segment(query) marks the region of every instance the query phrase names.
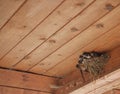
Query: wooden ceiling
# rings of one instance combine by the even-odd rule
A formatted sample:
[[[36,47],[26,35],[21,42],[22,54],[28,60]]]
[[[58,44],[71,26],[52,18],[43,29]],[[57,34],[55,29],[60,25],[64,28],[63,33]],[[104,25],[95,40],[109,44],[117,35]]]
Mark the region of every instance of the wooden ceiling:
[[[78,60],[80,54],[85,51],[109,51],[119,46],[120,46],[120,0],[0,0],[0,67],[16,70],[20,70],[30,72],[41,74],[58,77],[62,77],[67,75],[77,69],[75,66]]]

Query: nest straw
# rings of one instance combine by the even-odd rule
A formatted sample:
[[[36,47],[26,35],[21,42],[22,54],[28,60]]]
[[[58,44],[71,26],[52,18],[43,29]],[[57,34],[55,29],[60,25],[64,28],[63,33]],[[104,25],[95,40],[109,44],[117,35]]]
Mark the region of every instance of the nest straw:
[[[86,52],[81,55],[80,56],[77,66],[80,66],[78,68],[83,71],[87,71],[88,72],[93,76],[95,77],[98,76],[103,73],[105,64],[108,62],[110,56],[106,53],[105,52],[101,53],[95,52]]]

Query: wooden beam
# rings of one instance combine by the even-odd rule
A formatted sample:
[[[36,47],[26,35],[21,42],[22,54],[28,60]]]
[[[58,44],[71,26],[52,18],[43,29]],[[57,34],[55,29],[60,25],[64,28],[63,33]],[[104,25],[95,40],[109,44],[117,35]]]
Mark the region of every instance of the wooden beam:
[[[114,88],[114,86],[116,86],[120,84],[120,69],[117,70],[99,79],[94,82],[92,82],[74,91],[69,94],[80,94],[78,93],[85,94],[101,94]]]
[[[0,86],[0,94],[52,94],[50,93],[42,92],[30,90],[22,89],[17,88],[9,87]]]
[[[51,88],[49,87],[52,85],[56,85],[56,81],[58,80],[57,78],[47,77],[48,76],[36,75],[27,73],[14,71],[10,70],[0,69],[0,86],[7,86],[19,88],[34,90],[45,92],[51,92],[55,91]]]
[[[114,87],[113,89],[108,91],[102,94],[120,94],[120,83],[119,85]]]
[[[84,73],[85,78],[86,82],[83,82],[83,81],[80,74],[79,70],[75,70],[75,71],[71,73],[64,78],[60,80],[59,79],[59,84],[63,86],[64,87],[59,88],[56,92],[57,94],[61,94],[61,92],[65,94],[69,92],[71,92],[87,84],[92,81],[90,76],[89,73],[85,72]],[[117,52],[120,52],[120,47],[116,47],[118,48],[114,48],[111,52],[110,50],[110,53],[109,53],[111,57],[109,61],[105,67],[105,74],[102,75],[104,75],[109,73],[115,70],[120,68],[120,62],[119,64],[120,58],[119,59],[120,54]]]
[[[120,89],[115,89],[108,91],[103,94],[120,94]]]

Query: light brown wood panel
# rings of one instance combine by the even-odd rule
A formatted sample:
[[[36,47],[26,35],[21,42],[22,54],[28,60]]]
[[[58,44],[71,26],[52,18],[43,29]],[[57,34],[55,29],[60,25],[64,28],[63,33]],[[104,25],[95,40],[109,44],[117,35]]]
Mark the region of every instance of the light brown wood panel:
[[[13,47],[17,45],[17,43],[21,41],[25,36],[31,32],[32,32],[33,29],[45,19],[51,12],[52,11],[60,4],[62,0],[50,0],[52,1],[48,0],[27,0],[27,1],[21,8],[3,28],[0,32],[0,58],[2,57],[10,51]]]
[[[108,63],[105,67],[105,71],[110,72],[119,68],[120,68],[120,53],[119,54],[116,54],[119,52],[120,52],[120,47],[118,49],[114,50],[111,54],[111,59],[110,60],[112,61],[108,62]],[[114,57],[114,52],[115,53],[116,53],[115,55],[117,57]]]
[[[10,67],[15,64],[19,62],[22,58],[23,59],[25,60],[19,64],[22,66],[16,68],[16,67],[14,68],[18,69],[22,69],[26,70],[39,60],[40,57],[41,59],[43,58],[38,55],[38,52],[33,55],[34,56],[35,54],[35,58],[31,56],[25,56],[28,54],[33,50],[37,48],[36,47],[41,45],[42,43],[43,42],[49,37],[53,34],[59,29],[67,23],[75,16],[91,3],[93,0],[86,1],[86,0],[83,2],[83,0],[68,0],[64,2],[59,8],[55,10],[53,14],[52,14],[37,28],[19,44],[7,55],[3,58],[0,62],[4,62],[0,64],[1,66],[6,67]],[[46,56],[42,53],[46,53],[47,55],[47,52],[45,52],[45,49],[38,48],[38,49],[43,52],[39,52],[39,55],[40,53],[43,57]],[[50,43],[46,42],[49,44],[44,47],[48,47],[53,45],[54,40],[51,40]],[[76,4],[82,4],[80,3],[86,3],[82,6],[76,6]],[[52,45],[51,43],[52,41]],[[25,66],[26,64],[26,68]]]
[[[108,51],[116,47],[117,45],[118,47],[118,43],[120,45],[120,38],[119,38],[120,36],[120,25],[117,26],[113,29],[103,35],[97,39],[95,40],[91,43],[84,47],[85,48],[80,49],[71,56],[63,61],[61,62],[57,65],[47,72],[45,74],[49,75],[60,76],[64,76],[70,73],[71,73],[71,72],[76,70],[76,67],[75,67],[78,61],[79,55],[86,51],[99,51],[97,52],[101,51],[99,52],[104,51]],[[116,56],[116,53],[112,53],[115,54],[112,56]],[[118,39],[119,39],[119,41],[119,42],[115,41]],[[115,58],[113,57],[112,57],[113,59]],[[112,45],[109,45],[110,44]]]
[[[51,93],[41,92],[29,90],[24,90],[23,94],[53,94]],[[19,94],[18,92],[17,94]],[[13,93],[12,92],[12,94],[13,94]]]
[[[41,92],[29,90],[24,90],[23,94],[53,94],[51,93]]]
[[[25,91],[23,89],[19,89],[7,87],[4,87],[0,86],[0,94],[25,94],[23,92]]]
[[[38,91],[26,90],[25,91],[24,89],[23,94],[40,94]],[[43,94],[50,94],[48,93],[40,93]]]
[[[109,10],[105,9],[107,4],[110,4],[115,7],[116,6],[120,3],[120,1],[117,1],[113,2],[113,0],[101,0],[99,1],[99,0],[97,1],[91,5],[86,9],[77,17],[67,25],[61,30],[59,31],[54,35],[50,38],[43,44],[30,54],[17,65],[13,68],[18,69],[27,70],[42,60],[50,54],[56,50],[77,35],[83,30],[91,24],[95,22],[94,21],[98,20],[99,18],[109,12]],[[45,25],[40,28],[46,28],[47,31],[49,31],[52,26],[52,24],[51,26],[49,22],[49,24],[47,24],[51,27],[49,28],[47,28],[46,25]],[[89,1],[84,1],[86,5],[84,7],[88,5],[91,1],[87,2]],[[68,8],[69,11],[73,14],[75,12],[71,12],[71,11],[75,11],[73,10],[70,11],[70,9]],[[9,56],[10,58],[10,55],[13,56],[13,54],[10,54]],[[80,2],[76,2],[78,3],[75,3],[75,5],[77,4]],[[61,10],[61,14],[62,12],[64,10]],[[68,7],[72,5],[68,4],[69,5]],[[77,27],[76,24],[79,24]],[[14,56],[16,55],[14,52]],[[52,30],[54,30],[53,28],[55,27],[53,27]],[[71,0],[68,1],[71,2]],[[62,7],[61,5],[60,9]],[[55,19],[55,17],[52,18]],[[62,19],[60,22],[61,23]],[[77,6],[73,6],[75,7]],[[67,13],[66,15],[68,15]],[[82,8],[81,9],[82,11]],[[99,11],[101,12],[98,12]],[[53,21],[54,23],[54,20]]]
[[[2,69],[0,69],[0,85],[4,86],[8,86],[21,88],[28,89],[43,91],[49,92],[53,92],[53,89],[49,87],[51,86],[49,85],[56,85],[56,81],[59,79],[45,76],[38,75],[27,73],[20,72],[8,70]]]
[[[2,28],[2,27],[13,15],[25,1],[26,0],[0,0],[0,28]]]
[[[118,6],[118,7],[114,9],[114,10],[104,17],[98,21],[89,28],[83,32],[81,33],[76,37],[69,42],[64,46],[59,49],[51,55],[41,62],[39,63],[41,64],[39,64],[29,71],[31,71],[39,73],[44,73],[51,68],[63,60],[71,55],[76,51],[81,48],[85,47],[86,45],[94,40],[105,33],[108,32],[108,31],[119,23],[120,23],[120,15],[119,17],[120,13],[120,6]],[[114,18],[114,20],[110,20],[112,19]],[[99,26],[100,24],[100,28]]]
[[[102,94],[120,94],[120,89],[113,89],[104,93]]]
[[[37,91],[29,90],[21,89],[10,87],[0,86],[0,94],[52,94],[50,93],[41,92]]]

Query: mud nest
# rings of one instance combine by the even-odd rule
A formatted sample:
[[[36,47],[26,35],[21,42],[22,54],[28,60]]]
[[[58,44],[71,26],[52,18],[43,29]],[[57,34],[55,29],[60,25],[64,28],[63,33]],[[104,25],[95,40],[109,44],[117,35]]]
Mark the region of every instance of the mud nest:
[[[75,66],[82,71],[84,71],[89,72],[93,77],[94,75],[94,77],[99,75],[103,73],[104,71],[104,67],[105,65],[108,61],[110,57],[106,52],[97,52],[91,51],[93,52],[85,52],[81,55],[79,56],[79,60],[77,65]]]

